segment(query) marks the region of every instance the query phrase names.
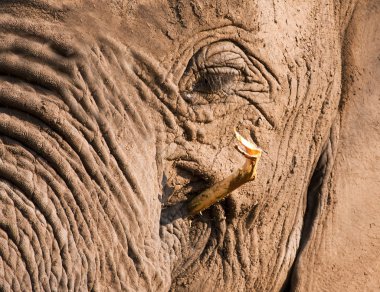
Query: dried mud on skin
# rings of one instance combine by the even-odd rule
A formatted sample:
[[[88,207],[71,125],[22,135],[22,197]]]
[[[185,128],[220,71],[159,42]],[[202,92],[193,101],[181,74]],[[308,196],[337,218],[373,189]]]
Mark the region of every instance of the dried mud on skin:
[[[380,6],[377,1],[165,1],[133,1],[32,0],[28,1],[0,1],[0,291],[298,291],[376,291],[380,289],[380,241],[379,151]],[[185,203],[230,175],[246,159],[234,149],[234,128],[263,149],[255,180],[241,186],[222,201],[194,216],[186,216]]]

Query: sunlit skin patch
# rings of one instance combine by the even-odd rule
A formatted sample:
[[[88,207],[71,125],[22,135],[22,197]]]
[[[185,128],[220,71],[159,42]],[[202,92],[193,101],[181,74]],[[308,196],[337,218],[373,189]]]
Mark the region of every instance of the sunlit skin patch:
[[[244,184],[255,179],[257,174],[257,167],[262,151],[256,144],[247,140],[235,130],[235,135],[237,142],[236,148],[246,159],[243,165],[226,178],[218,182],[195,197],[188,200],[186,204],[188,215],[194,215],[203,211],[226,197],[230,193]]]

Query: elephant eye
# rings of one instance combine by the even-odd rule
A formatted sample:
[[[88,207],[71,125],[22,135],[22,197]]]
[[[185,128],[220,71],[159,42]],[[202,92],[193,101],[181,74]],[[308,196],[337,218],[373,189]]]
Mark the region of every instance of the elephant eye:
[[[256,92],[261,92],[269,91],[269,87],[267,82],[259,70],[255,67],[250,58],[242,49],[233,43],[228,41],[220,41],[201,48],[190,60],[184,73],[179,83],[180,92],[185,101],[193,105],[199,105],[213,103],[218,103],[237,102],[236,97],[243,97],[244,99],[255,98],[251,96]]]
[[[193,91],[206,94],[218,93],[224,90],[226,92],[230,89],[234,82],[238,81],[240,75],[238,70],[231,68],[209,68],[198,73],[193,84],[192,89]]]

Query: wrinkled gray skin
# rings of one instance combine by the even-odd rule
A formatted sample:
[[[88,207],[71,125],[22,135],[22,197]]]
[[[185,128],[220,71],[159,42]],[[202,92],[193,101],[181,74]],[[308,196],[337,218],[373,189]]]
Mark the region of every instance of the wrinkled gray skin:
[[[379,140],[375,75],[379,77],[378,40],[376,36],[379,6],[373,1],[363,1],[358,5],[352,1],[237,1],[229,4],[197,1],[55,1],[1,1],[0,10],[0,289],[6,291],[53,291],[76,290],[163,291],[172,290],[277,291],[281,289],[303,291],[354,291],[379,288],[379,241],[369,239],[379,235],[379,218],[374,207],[380,200],[372,195],[378,190],[378,168],[372,154]],[[225,200],[193,218],[184,218],[181,207],[183,201],[224,177],[243,163],[243,157],[234,150],[233,131],[235,127],[264,149],[257,180],[244,186]],[[362,202],[353,208],[357,194],[362,195]],[[365,104],[364,114],[352,103]],[[367,120],[357,129],[358,116]],[[348,191],[353,180],[352,197]]]

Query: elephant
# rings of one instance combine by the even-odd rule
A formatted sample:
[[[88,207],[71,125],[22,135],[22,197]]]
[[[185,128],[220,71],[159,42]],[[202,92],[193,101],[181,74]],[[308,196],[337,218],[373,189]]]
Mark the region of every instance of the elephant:
[[[223,1],[181,0],[155,1],[99,0],[8,0],[0,2],[0,286],[2,291],[198,291],[374,291],[380,288],[380,273],[379,156],[380,129],[379,124],[380,3],[376,0],[350,1],[326,0]],[[226,177],[245,160],[234,148],[234,129],[263,149],[255,180],[241,186],[224,199],[199,214],[185,216],[183,210],[188,200]]]

